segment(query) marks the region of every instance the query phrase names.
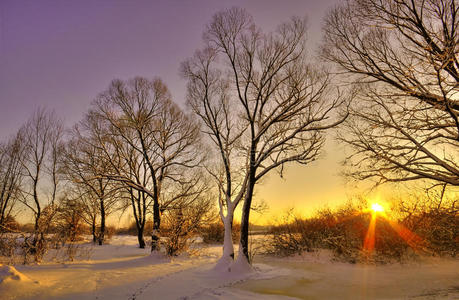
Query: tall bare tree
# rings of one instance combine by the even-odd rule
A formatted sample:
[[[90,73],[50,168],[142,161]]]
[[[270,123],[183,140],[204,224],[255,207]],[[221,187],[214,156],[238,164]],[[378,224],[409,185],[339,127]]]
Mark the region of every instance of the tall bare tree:
[[[202,153],[197,146],[199,141],[199,128],[196,122],[171,101],[170,93],[165,85],[158,79],[152,80],[139,77],[129,81],[114,80],[108,89],[99,96],[95,102],[95,108],[90,114],[94,117],[104,121],[104,126],[109,130],[104,134],[100,131],[99,138],[99,145],[111,167],[111,172],[103,176],[124,183],[128,188],[132,188],[151,197],[153,202],[153,218],[152,251],[158,250],[158,244],[161,219],[161,212],[172,207],[175,201],[191,193],[195,193],[196,182],[197,178],[187,177],[185,173],[189,170],[199,165],[202,159]],[[148,177],[140,182],[134,178],[129,166],[132,155],[131,150],[141,154],[142,163],[147,167]]]
[[[62,149],[63,126],[54,113],[43,109],[38,109],[20,130],[19,134],[24,143],[24,155],[21,163],[24,174],[24,179],[22,191],[24,195],[23,202],[33,213],[35,222],[34,228],[33,251],[35,255],[35,260],[40,260],[42,254],[44,239],[44,234],[50,223],[50,219],[53,214],[59,181],[59,174],[58,170],[60,154]],[[42,220],[42,215],[45,207],[47,207],[46,214],[46,220]]]
[[[433,180],[437,184],[459,186],[459,64],[458,60],[459,42],[459,8],[456,0],[423,1],[419,0],[392,1],[388,0],[355,0],[346,2],[332,10],[326,19],[324,44],[322,52],[325,59],[334,63],[345,76],[345,82],[356,85],[359,95],[351,108],[351,115],[340,138],[355,150],[349,158],[350,166],[349,174],[359,179],[373,178],[378,182],[396,182],[423,179]]]
[[[240,109],[237,104],[228,97],[229,82],[222,77],[220,72],[212,67],[217,57],[217,50],[207,46],[204,50],[195,52],[195,56],[182,64],[182,73],[189,80],[188,87],[188,102],[194,113],[198,115],[205,125],[203,130],[209,137],[213,147],[209,150],[214,152],[209,157],[207,169],[217,184],[218,194],[219,213],[224,226],[224,237],[223,254],[216,267],[226,267],[234,258],[234,251],[232,235],[234,212],[244,195],[248,177],[245,171],[247,161],[241,158],[239,146],[247,129],[247,124],[239,122]]]
[[[216,13],[204,33],[206,47],[183,65],[183,74],[189,78],[188,91],[189,102],[206,127],[206,131],[212,140],[220,156],[221,167],[224,172],[219,184],[219,189],[223,191],[226,207],[232,209],[242,196],[244,202],[242,211],[241,234],[238,259],[243,263],[248,261],[248,241],[249,219],[255,186],[265,175],[274,170],[282,174],[285,164],[293,162],[307,164],[317,159],[324,141],[323,131],[340,123],[346,116],[337,117],[336,110],[347,99],[338,93],[332,93],[329,74],[318,70],[308,63],[305,51],[305,40],[306,28],[304,19],[294,18],[280,25],[274,33],[263,33],[254,23],[251,16],[243,9],[234,8]],[[236,172],[243,175],[238,177],[238,182],[234,182]],[[234,186],[241,186],[234,194]]]

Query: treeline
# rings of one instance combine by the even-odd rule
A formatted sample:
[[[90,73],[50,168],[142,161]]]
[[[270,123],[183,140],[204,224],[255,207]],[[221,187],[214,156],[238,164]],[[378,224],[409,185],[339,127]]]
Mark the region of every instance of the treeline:
[[[153,214],[152,251],[157,249],[161,220],[165,220],[169,227],[180,226],[180,234],[193,231],[213,209],[205,175],[201,165],[204,159],[204,153],[201,148],[199,127],[195,119],[173,103],[166,87],[159,79],[151,80],[136,78],[127,82],[116,80],[112,82],[108,90],[100,94],[81,122],[65,131],[62,123],[53,112],[40,108],[33,115],[9,141],[3,143],[1,147],[1,202],[0,221],[1,231],[14,231],[19,228],[13,219],[26,211],[34,218],[32,234],[26,237],[24,249],[32,255],[35,261],[40,261],[47,249],[46,235],[51,233],[63,235],[64,240],[74,241],[78,232],[85,226],[89,227],[95,243],[102,245],[106,239],[106,218],[119,210],[129,210],[134,219],[140,247],[145,248],[144,233],[147,220]]]

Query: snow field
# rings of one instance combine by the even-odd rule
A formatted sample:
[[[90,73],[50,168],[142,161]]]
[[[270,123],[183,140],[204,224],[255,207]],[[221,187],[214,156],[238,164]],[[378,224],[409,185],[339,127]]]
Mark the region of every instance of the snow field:
[[[265,256],[256,257],[253,270],[238,262],[228,267],[231,271],[215,268],[216,263],[222,253],[221,245],[210,245],[199,244],[197,255],[189,256],[185,255],[170,259],[160,254],[150,254],[149,249],[138,249],[135,236],[114,236],[109,245],[99,246],[86,245],[82,248],[87,254],[70,263],[57,263],[49,260],[40,265],[32,265],[0,266],[0,299],[137,299],[212,299],[217,300],[268,299],[412,299],[416,300],[439,299],[459,299],[459,259],[449,259],[431,258],[403,265],[398,264],[378,266],[333,262],[331,254],[326,251],[321,251],[288,258],[277,258]],[[47,258],[53,258],[52,252]]]

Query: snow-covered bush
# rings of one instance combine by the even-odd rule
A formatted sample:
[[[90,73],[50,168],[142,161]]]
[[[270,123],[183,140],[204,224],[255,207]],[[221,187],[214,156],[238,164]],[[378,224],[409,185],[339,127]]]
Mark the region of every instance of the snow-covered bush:
[[[323,209],[317,212],[312,218],[304,219],[290,214],[282,224],[272,227],[266,247],[268,253],[285,256],[314,250],[320,248],[331,249],[337,259],[349,262],[374,262],[381,263],[406,260],[415,255],[445,255],[456,256],[459,248],[459,221],[458,210],[454,201],[433,204],[427,198],[417,198],[410,202],[402,201],[396,203],[391,211],[384,215],[374,216],[372,212],[366,209],[367,205],[364,200],[357,203],[349,203],[333,210],[329,209]],[[369,228],[374,217],[374,234]],[[371,237],[371,246],[366,244]]]

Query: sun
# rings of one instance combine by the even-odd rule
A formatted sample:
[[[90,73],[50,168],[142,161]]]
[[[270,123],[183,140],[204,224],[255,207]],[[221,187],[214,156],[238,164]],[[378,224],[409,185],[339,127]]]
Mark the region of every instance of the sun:
[[[377,203],[375,203],[371,205],[371,210],[373,210],[375,212],[382,212],[384,211],[384,207],[381,205]]]

